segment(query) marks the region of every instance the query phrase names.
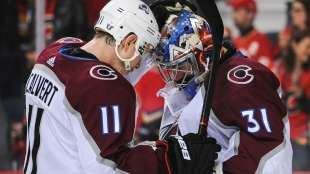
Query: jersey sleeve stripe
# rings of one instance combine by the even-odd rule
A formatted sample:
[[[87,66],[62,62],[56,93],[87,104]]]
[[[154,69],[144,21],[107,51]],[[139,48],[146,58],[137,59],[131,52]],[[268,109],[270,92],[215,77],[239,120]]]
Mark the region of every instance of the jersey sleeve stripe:
[[[40,145],[40,126],[42,117],[44,110],[40,108],[38,108],[36,120],[35,125],[35,132],[34,143],[32,153],[33,166],[32,169],[31,174],[37,174],[37,156]]]
[[[28,114],[27,123],[28,127],[27,125],[27,131],[29,137],[29,132],[32,113],[33,107],[32,105],[29,105],[28,113],[26,114]],[[26,173],[28,166],[30,154],[30,141],[28,137],[28,146],[26,159],[24,169],[24,173]]]

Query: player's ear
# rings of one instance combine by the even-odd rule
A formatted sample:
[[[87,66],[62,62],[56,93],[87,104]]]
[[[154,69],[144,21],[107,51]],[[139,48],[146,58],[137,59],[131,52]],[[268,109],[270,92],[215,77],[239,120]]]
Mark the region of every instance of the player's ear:
[[[131,34],[130,34],[124,39],[123,46],[125,50],[126,51],[131,50],[133,47],[134,49],[137,41],[137,35],[133,33]]]

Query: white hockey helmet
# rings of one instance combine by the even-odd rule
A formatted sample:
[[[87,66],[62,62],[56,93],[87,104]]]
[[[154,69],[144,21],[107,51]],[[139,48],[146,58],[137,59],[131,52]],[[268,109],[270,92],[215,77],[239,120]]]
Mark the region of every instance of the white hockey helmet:
[[[110,34],[115,38],[116,42],[115,50],[116,50],[117,57],[125,63],[125,70],[131,70],[130,62],[135,59],[139,55],[144,56],[147,52],[154,49],[158,44],[160,39],[160,35],[158,25],[154,16],[149,6],[140,0],[112,0],[104,6],[100,12],[100,17],[95,26],[95,30],[101,30],[106,32]],[[129,59],[125,59],[120,56],[117,49],[123,39],[133,32],[137,37],[136,51],[133,57]]]

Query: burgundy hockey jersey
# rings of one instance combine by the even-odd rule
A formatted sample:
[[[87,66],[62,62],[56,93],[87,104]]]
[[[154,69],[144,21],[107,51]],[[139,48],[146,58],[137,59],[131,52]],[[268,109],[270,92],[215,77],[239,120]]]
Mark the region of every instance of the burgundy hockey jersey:
[[[273,174],[275,173],[288,174],[292,173],[292,152],[289,134],[289,126],[286,109],[278,93],[279,86],[279,82],[273,73],[266,67],[254,61],[244,58],[238,56],[234,56],[219,66],[216,74],[212,107],[208,127],[208,135],[217,139],[218,143],[222,146],[218,161],[222,166],[221,172],[229,174]],[[160,134],[164,135],[168,129],[176,123],[178,124],[179,132],[183,135],[191,132],[196,134],[198,131],[203,102],[204,91],[203,86],[195,96],[183,109],[180,115],[172,115],[167,106],[165,109]]]
[[[28,126],[28,140],[27,153],[25,163],[25,174],[35,173],[42,174],[64,174],[123,173],[142,174],[146,172],[154,174],[160,173],[161,168],[155,150],[150,146],[143,145],[134,147],[129,146],[132,140],[135,124],[136,98],[134,90],[130,83],[120,74],[109,65],[98,61],[96,57],[78,48],[84,44],[81,40],[74,38],[64,38],[51,45],[41,53],[26,85],[26,102]]]

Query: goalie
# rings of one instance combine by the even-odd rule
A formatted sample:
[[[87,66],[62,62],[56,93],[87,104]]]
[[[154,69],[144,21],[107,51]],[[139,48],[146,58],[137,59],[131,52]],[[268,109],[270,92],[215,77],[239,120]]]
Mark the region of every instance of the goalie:
[[[222,47],[220,59],[215,76],[213,99],[207,129],[208,135],[214,137],[222,147],[219,157],[218,162],[222,164],[222,172],[232,174],[271,174],[275,173],[288,174],[292,173],[292,152],[289,131],[289,125],[286,108],[282,102],[278,90],[280,85],[278,80],[272,72],[262,65],[248,59],[226,42]],[[162,75],[167,84],[165,88],[159,91],[159,95],[165,99],[165,107],[160,130],[160,135],[162,139],[171,134],[184,135],[190,133],[198,133],[205,90],[203,83],[205,79],[209,78],[210,70],[214,61],[212,56],[213,48],[212,29],[205,19],[187,10],[181,9],[178,13],[170,11],[177,8],[171,8],[176,1],[170,4],[166,2],[163,6],[159,3],[152,7],[160,23],[164,23],[162,30],[162,37],[156,52],[156,60]],[[166,9],[166,16],[157,13],[158,9]],[[183,5],[178,2],[177,6]]]

